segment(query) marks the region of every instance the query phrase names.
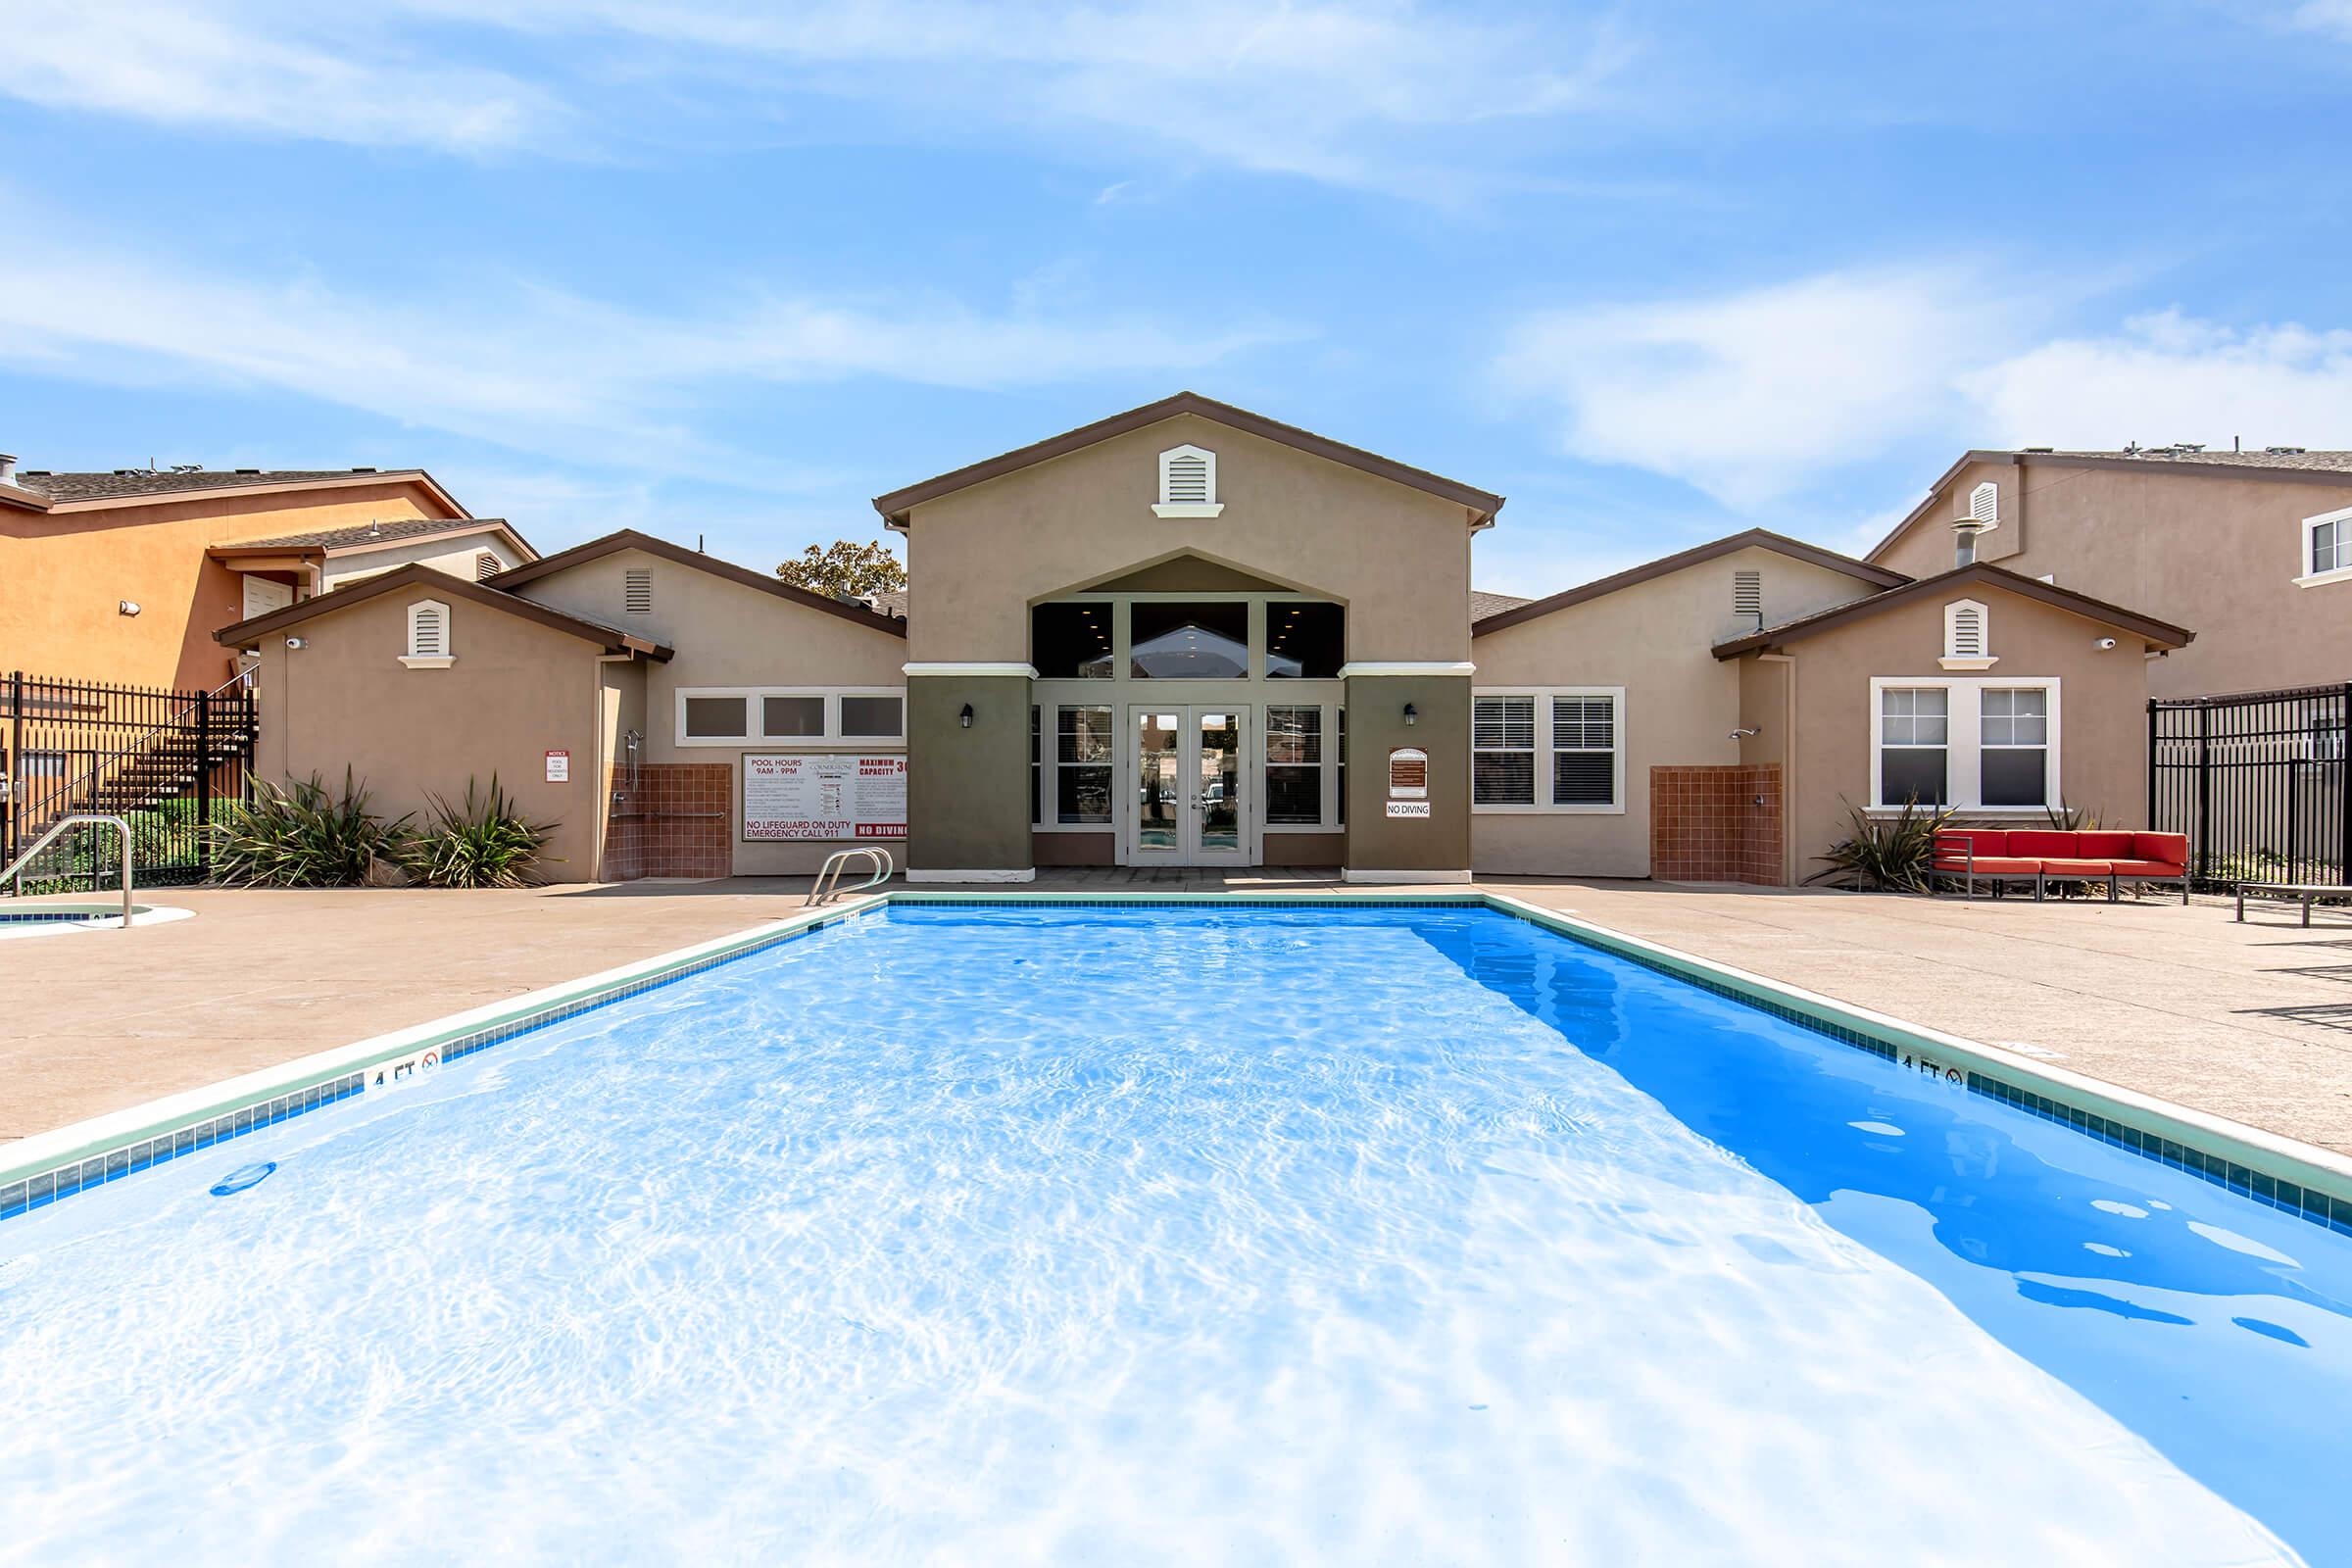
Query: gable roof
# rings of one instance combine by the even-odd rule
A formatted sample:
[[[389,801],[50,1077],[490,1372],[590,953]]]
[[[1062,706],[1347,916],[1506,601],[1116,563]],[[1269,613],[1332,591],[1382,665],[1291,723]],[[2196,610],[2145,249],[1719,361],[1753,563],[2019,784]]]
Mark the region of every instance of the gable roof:
[[[1977,586],[2005,590],[2111,626],[2169,650],[2186,646],[2195,637],[2192,631],[2082,594],[1980,562],[1916,580],[1858,601],[1829,609],[1713,646],[1714,656],[1721,660],[1797,640],[1950,591]]]
[[[1471,527],[1490,526],[1505,498],[1195,393],[1187,390],[875,498],[872,505],[892,528],[906,527],[912,507],[1179,416],[1192,415],[1451,501],[1471,511]]]
[[[1925,498],[1870,550],[1867,559],[1875,562],[1926,516],[1959,473],[1972,465],[2024,466],[2034,465],[2080,468],[2131,468],[2171,471],[2193,477],[2258,477],[2286,482],[2352,483],[2352,451],[2279,448],[2254,452],[2210,452],[2177,447],[2124,451],[2067,450],[2044,448],[1968,450],[1932,483]]]
[[[529,562],[538,559],[538,554],[505,518],[431,518],[374,522],[212,546],[208,553],[216,557],[247,554],[318,551],[327,554],[356,553],[395,543],[494,531],[505,535]]]
[[[325,594],[216,630],[215,641],[233,647],[400,590],[421,587],[438,596],[454,596],[593,642],[609,653],[635,653],[662,662],[673,657],[670,647],[443,572],[416,562],[344,585]]]
[[[1522,602],[1519,606],[1479,617],[1474,607],[1473,636],[1482,635],[1529,620],[1750,548],[1766,549],[1787,557],[1840,572],[1884,590],[1912,580],[1903,574],[1760,528],[1752,528],[1673,554],[1540,600]]]
[[[634,550],[700,570],[887,634],[906,637],[907,624],[862,603],[841,601],[785,582],[780,578],[704,554],[633,529],[623,529],[498,574],[490,583],[499,591],[512,593],[517,586],[620,552]]]
[[[0,500],[35,512],[54,513],[141,504],[179,495],[200,494],[232,495],[243,493],[375,485],[387,482],[418,483],[438,499],[451,516],[464,517],[468,514],[422,468],[396,469],[351,468],[330,470],[197,469],[181,471],[142,469],[78,472],[19,470],[12,485],[0,485]]]

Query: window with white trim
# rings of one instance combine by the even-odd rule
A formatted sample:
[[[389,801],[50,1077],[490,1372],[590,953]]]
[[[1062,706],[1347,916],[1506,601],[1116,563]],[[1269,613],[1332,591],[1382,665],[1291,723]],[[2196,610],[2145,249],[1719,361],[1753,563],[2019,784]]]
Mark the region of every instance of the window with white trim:
[[[1945,804],[1949,798],[1949,690],[1941,687],[1889,687],[1881,692],[1878,800],[1882,804],[1900,805],[1914,800],[1924,805]]]
[[[1576,687],[1473,694],[1473,808],[1486,811],[1618,812],[1624,810],[1624,688]]]
[[[407,613],[407,652],[400,662],[411,668],[444,668],[453,662],[449,606],[443,602],[426,600],[410,604]]]
[[[1979,803],[1985,806],[2041,807],[2050,805],[2046,788],[2048,728],[2047,692],[2040,688],[1987,688],[1981,693],[1979,751]]]
[[[2058,678],[1954,678],[1943,681],[1883,676],[1872,680],[1871,808],[1894,810],[1909,803],[2035,817],[2060,800],[2060,695]]]
[[[1268,705],[1265,710],[1265,823],[1269,826],[1320,826],[1325,822],[1327,755],[1323,735],[1324,708],[1320,705]]]
[[[2302,574],[2295,580],[2302,586],[2314,586],[2320,583],[2352,580],[2352,509],[2345,509],[2303,519]]]
[[[1114,710],[1106,706],[1075,705],[1056,709],[1053,820],[1060,824],[1111,825],[1113,818],[1116,732],[1113,720]]]
[[[650,613],[653,609],[653,586],[650,568],[632,567],[624,569],[623,590],[623,611],[628,613]]]
[[[1043,818],[1043,782],[1042,707],[1033,704],[1029,711],[1030,743],[1030,787],[1031,805],[1030,819],[1033,827],[1041,825]]]
[[[902,688],[681,688],[676,692],[675,742],[683,747],[783,743],[898,746],[905,743],[905,694]]]
[[[1161,452],[1158,457],[1158,499],[1152,510],[1161,518],[1212,518],[1221,514],[1222,505],[1217,499],[1215,453],[1194,445],[1184,445]]]
[[[1994,481],[1983,481],[1972,488],[1967,515],[1985,529],[1999,527],[1998,505],[1998,487]]]

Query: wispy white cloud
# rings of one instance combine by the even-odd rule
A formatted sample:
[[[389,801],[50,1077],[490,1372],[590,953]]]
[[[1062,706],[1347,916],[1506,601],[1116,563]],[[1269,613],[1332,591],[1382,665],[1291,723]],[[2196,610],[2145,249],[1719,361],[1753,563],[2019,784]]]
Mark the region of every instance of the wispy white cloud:
[[[275,280],[205,275],[123,251],[54,245],[0,254],[0,362],[36,366],[43,373],[123,384],[176,377],[262,385],[532,453],[577,461],[608,461],[618,445],[644,469],[676,472],[706,469],[722,454],[738,480],[769,488],[804,486],[822,477],[757,454],[726,453],[705,430],[742,403],[746,383],[815,383],[874,379],[957,388],[997,388],[1199,369],[1256,346],[1298,335],[1273,321],[1233,321],[1217,331],[1108,314],[1076,320],[1018,306],[994,314],[931,294],[838,300],[746,290],[699,314],[658,314],[523,284],[469,279],[466,289],[400,297],[353,293],[307,276]]]
[[[2331,33],[2352,40],[2352,0],[2307,0],[2290,12],[2291,24],[2301,28]]]
[[[550,143],[569,117],[550,92],[506,74],[447,59],[416,56],[383,34],[321,34],[320,18],[341,15],[334,7],[274,14],[264,8],[210,13],[153,0],[9,0],[0,93],[52,108],[124,115],[179,125],[205,125],[265,134],[378,146],[411,146],[466,155]]]
[[[157,0],[14,0],[8,68],[0,91],[48,105],[351,142],[453,149],[577,146],[591,124],[602,138],[675,98],[634,90],[651,80],[690,80],[709,99],[756,109],[760,123],[822,122],[814,106],[844,102],[887,107],[886,134],[968,138],[980,129],[1087,160],[1112,144],[1228,167],[1446,197],[1477,168],[1496,164],[1495,121],[1539,122],[1591,110],[1635,51],[1606,11],[1585,19],[1537,8],[1510,19],[1475,18],[1404,0],[1091,4],[1062,0],[1016,8],[971,0],[819,0],[784,7],[743,7],[707,0],[394,0],[361,14],[277,0],[218,0],[203,16]],[[506,32],[536,38],[531,81],[467,63],[466,52]],[[594,100],[592,116],[565,109]]]
[[[1963,268],[1926,267],[1837,272],[1713,297],[1548,311],[1517,322],[1494,368],[1500,388],[1555,410],[1561,450],[1583,460],[1634,466],[1686,480],[1732,506],[1748,507],[1782,497],[1832,467],[1878,455],[1906,437],[1964,424],[1969,411],[1958,377],[2019,340],[2034,312]]]

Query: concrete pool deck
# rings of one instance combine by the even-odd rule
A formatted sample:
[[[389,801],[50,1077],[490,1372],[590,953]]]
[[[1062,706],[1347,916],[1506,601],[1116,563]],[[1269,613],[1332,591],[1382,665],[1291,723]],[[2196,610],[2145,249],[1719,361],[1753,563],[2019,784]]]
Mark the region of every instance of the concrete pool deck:
[[[2307,932],[2291,907],[2254,909],[2237,925],[2225,899],[2130,903],[1934,900],[1630,882],[1486,879],[1481,885],[1645,939],[1936,1029],[2024,1052],[2096,1078],[2352,1154],[2352,915],[2327,910]],[[745,879],[461,894],[417,890],[169,891],[146,900],[193,909],[197,918],[133,930],[68,933],[0,943],[0,1143],[739,930],[798,909],[806,878]],[[1258,869],[1221,873],[1053,872],[1023,891],[1394,890],[1339,886],[1316,874]]]

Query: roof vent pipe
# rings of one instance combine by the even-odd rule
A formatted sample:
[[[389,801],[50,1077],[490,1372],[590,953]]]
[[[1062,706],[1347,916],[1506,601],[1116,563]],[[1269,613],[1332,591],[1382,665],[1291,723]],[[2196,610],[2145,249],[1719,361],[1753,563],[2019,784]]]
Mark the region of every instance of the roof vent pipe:
[[[1984,526],[1982,521],[1972,516],[1964,516],[1954,521],[1953,526],[1956,539],[1956,566],[1963,567],[1977,564],[1977,539]]]
[[[17,479],[17,457],[0,452],[0,484],[15,484]]]

